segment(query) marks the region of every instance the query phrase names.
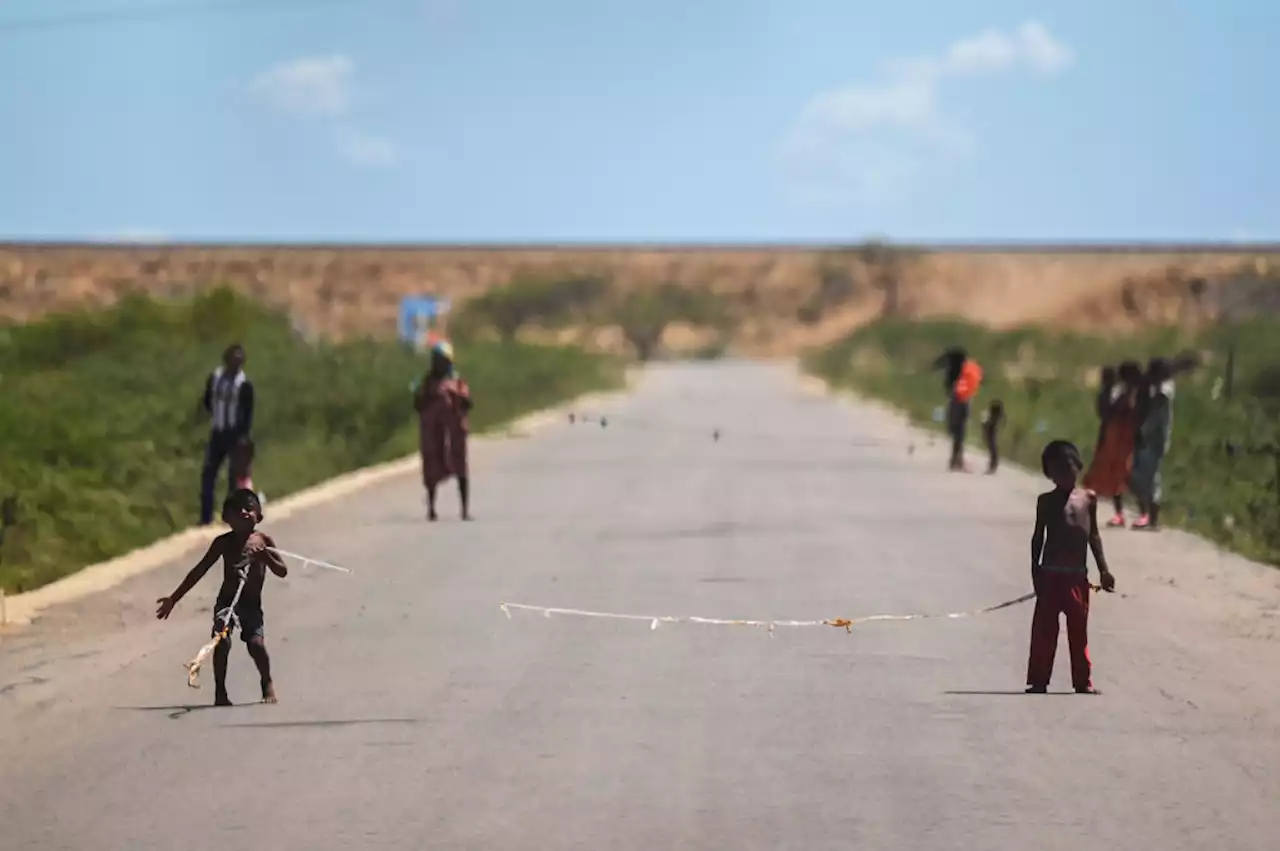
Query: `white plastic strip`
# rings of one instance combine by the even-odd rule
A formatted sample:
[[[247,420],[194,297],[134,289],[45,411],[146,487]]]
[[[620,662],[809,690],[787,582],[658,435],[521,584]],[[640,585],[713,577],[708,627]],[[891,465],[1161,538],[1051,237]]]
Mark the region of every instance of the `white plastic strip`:
[[[652,630],[656,630],[660,624],[687,623],[720,626],[744,626],[756,628],[766,628],[771,637],[777,627],[797,628],[810,627],[841,627],[850,632],[853,625],[879,621],[901,621],[925,619],[953,619],[970,617],[1017,605],[1032,600],[1036,595],[1032,592],[1017,598],[976,610],[938,614],[915,613],[911,614],[880,614],[851,618],[838,618],[815,620],[773,620],[723,619],[692,616],[685,617],[626,614],[539,606],[502,602],[499,609],[511,620],[511,610],[515,609],[542,613],[546,618],[555,615],[623,620],[648,621]]]
[[[276,548],[270,546],[268,549],[282,556],[296,559],[302,562],[302,568],[313,566],[336,571],[348,573],[354,573],[351,569]]]

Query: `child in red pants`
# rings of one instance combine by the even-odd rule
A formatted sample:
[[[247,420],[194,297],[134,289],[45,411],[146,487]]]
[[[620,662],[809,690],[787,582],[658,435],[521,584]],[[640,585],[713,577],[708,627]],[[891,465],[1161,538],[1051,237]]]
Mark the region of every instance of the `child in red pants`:
[[[1027,693],[1044,694],[1050,682],[1059,633],[1059,614],[1065,614],[1070,652],[1073,687],[1078,694],[1098,694],[1091,681],[1091,666],[1087,646],[1087,627],[1090,589],[1087,560],[1091,549],[1100,573],[1102,589],[1109,592],[1114,590],[1115,582],[1106,562],[1096,516],[1097,498],[1095,492],[1078,488],[1077,481],[1083,469],[1080,453],[1071,442],[1055,440],[1042,453],[1042,471],[1055,485],[1055,489],[1038,497],[1036,520],[1032,541],[1032,576],[1036,599],[1032,628],[1027,678]]]

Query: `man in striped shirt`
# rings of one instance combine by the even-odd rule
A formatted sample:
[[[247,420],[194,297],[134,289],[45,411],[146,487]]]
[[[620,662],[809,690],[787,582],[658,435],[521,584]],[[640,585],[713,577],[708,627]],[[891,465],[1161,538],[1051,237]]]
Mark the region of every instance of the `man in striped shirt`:
[[[202,471],[201,492],[201,523],[206,526],[213,522],[215,488],[221,466],[236,447],[249,441],[254,414],[254,388],[243,369],[246,359],[244,347],[237,343],[227,348],[223,356],[223,365],[214,370],[207,380],[202,403],[211,418],[211,430]]]

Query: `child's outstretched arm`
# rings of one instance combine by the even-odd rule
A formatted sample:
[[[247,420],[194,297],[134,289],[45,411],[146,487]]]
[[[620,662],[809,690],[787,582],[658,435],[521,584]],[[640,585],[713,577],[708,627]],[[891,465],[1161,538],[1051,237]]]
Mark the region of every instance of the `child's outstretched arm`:
[[[157,602],[158,606],[156,614],[158,619],[167,619],[175,606],[199,581],[222,554],[224,539],[220,537],[212,542],[207,552],[186,576],[170,596],[161,598]]]
[[[1099,571],[1103,589],[1107,591],[1114,590],[1115,582],[1114,577],[1111,573],[1104,552],[1097,519],[1097,503],[1096,498],[1091,501],[1090,508],[1090,518],[1091,522],[1090,529],[1089,544]]]
[[[1040,562],[1045,541],[1045,530],[1046,526],[1043,509],[1043,496],[1037,500],[1035,525],[1031,542],[1031,572],[1034,589],[1039,593],[1040,581]]]

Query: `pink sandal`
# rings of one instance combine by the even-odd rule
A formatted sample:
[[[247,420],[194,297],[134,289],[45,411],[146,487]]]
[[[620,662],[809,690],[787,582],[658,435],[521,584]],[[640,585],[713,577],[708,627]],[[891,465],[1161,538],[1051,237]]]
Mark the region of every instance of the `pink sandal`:
[[[1143,514],[1136,520],[1134,522],[1132,526],[1133,529],[1147,529],[1150,525],[1150,518],[1148,514]]]
[[[1108,522],[1107,526],[1113,528],[1120,527],[1124,527],[1126,524],[1126,519],[1123,513],[1116,513]]]

